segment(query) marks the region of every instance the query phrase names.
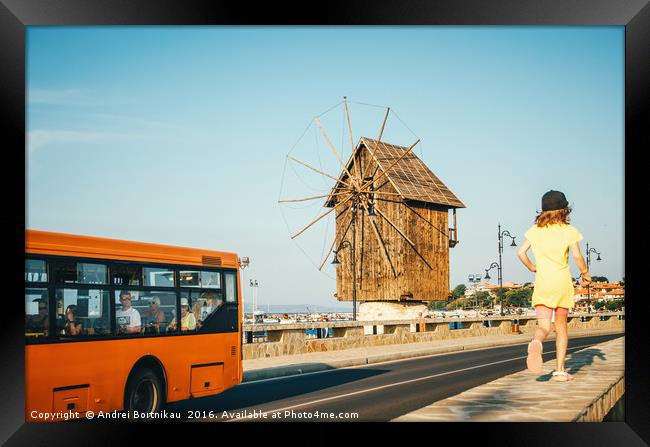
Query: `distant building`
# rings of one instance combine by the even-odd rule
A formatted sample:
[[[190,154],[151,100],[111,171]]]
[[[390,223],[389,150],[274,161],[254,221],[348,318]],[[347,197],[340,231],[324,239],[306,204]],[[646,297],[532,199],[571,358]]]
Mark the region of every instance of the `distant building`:
[[[625,298],[625,292],[624,287],[619,284],[600,282],[595,282],[590,285],[589,291],[586,287],[576,287],[575,292],[574,299],[577,303],[588,299],[590,295],[592,301],[611,301]]]
[[[481,282],[483,283],[473,284],[467,288],[465,292],[465,296],[468,297],[473,296],[475,293],[483,291],[488,292],[492,297],[496,297],[496,290],[499,289],[499,286],[495,284],[491,284],[488,282]],[[512,290],[522,288],[523,286],[519,284],[511,282],[503,283],[503,288],[508,290]]]

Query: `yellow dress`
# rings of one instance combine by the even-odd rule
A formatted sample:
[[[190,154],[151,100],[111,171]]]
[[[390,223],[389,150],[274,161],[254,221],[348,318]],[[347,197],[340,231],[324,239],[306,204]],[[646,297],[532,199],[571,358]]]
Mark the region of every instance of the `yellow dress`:
[[[546,227],[539,227],[535,225],[526,232],[525,236],[530,243],[536,263],[536,271],[532,301],[533,306],[540,304],[550,308],[562,307],[570,309],[574,307],[574,288],[568,260],[569,246],[583,239],[582,234],[573,226],[566,224],[553,224]]]

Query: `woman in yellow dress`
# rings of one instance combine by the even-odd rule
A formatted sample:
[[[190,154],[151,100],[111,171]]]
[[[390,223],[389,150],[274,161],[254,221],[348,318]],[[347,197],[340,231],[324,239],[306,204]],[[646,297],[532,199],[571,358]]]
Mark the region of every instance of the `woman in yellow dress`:
[[[568,256],[569,250],[581,274],[583,286],[591,282],[587,266],[579,248],[579,241],[584,238],[576,228],[569,224],[569,215],[571,210],[565,196],[562,192],[551,190],[542,196],[542,212],[535,218],[535,224],[525,234],[526,239],[519,250],[518,257],[529,270],[536,273],[532,301],[535,308],[538,325],[533,339],[528,346],[527,368],[534,373],[542,373],[542,342],[550,332],[552,319],[554,314],[556,337],[556,370],[551,374],[554,381],[568,381],[574,379],[564,368],[564,364],[568,342],[567,319],[569,309],[574,307],[574,291]],[[532,264],[526,253],[531,247],[536,263]]]

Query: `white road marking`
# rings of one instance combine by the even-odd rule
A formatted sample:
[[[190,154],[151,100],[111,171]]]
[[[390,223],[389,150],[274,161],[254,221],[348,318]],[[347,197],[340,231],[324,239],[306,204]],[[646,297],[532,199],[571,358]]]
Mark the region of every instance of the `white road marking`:
[[[404,381],[353,392],[315,400],[313,401],[301,403],[273,410],[261,411],[263,413],[271,413],[280,412],[296,408],[315,404],[370,392],[388,388],[430,379],[447,375],[494,365],[513,361],[527,358],[527,355],[503,360],[474,366],[432,375]],[[570,348],[567,349],[567,352],[584,347],[594,346],[592,344],[585,345],[581,345]],[[225,421],[226,422],[233,422],[244,418],[236,418]],[[544,354],[554,353],[557,351],[549,351]]]
[[[477,351],[518,346],[523,346],[528,344],[528,342],[518,343],[509,345],[497,346],[491,346],[460,350],[419,356],[409,357],[381,362],[368,363],[338,368],[334,367],[330,369],[305,373],[293,374],[282,376],[243,382],[237,385],[237,388],[251,384],[255,384],[279,380],[295,377],[303,377],[317,374],[330,373],[336,371],[347,369],[352,369],[363,368],[371,365],[376,366],[400,362],[417,359],[422,359],[446,355],[460,354],[460,353]],[[592,346],[590,345],[583,345],[579,347]],[[544,354],[550,353],[556,351],[549,351]],[[555,340],[553,339],[548,341],[551,342]]]

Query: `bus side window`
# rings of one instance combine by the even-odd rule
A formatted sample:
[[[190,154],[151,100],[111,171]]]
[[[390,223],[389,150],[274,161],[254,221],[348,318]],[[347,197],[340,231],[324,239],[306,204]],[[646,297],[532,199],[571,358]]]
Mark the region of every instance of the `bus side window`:
[[[226,302],[232,303],[237,302],[236,285],[236,277],[234,272],[225,272],[224,274],[225,280]]]
[[[96,289],[86,289],[58,288],[56,292],[56,311],[57,333],[60,337],[67,338],[71,337],[75,338],[80,337],[102,335],[108,335],[110,331],[109,314],[109,303],[110,295],[108,290]]]
[[[176,308],[176,293],[172,292],[151,290],[144,293],[141,301],[142,305],[138,308],[141,313],[142,324],[146,334],[162,334],[167,333],[169,325],[173,319],[172,311]]]
[[[48,293],[47,289],[41,288],[31,288],[25,290],[25,336],[32,337],[47,336],[49,332],[49,320]]]
[[[180,319],[181,320],[180,329],[183,332],[195,332],[199,327],[197,316],[193,311],[193,306],[196,301],[196,295],[190,296],[190,292],[185,291],[181,292],[180,305],[181,310]],[[172,321],[171,328],[178,329],[177,319],[175,317]]]
[[[222,292],[212,291],[203,291],[198,294],[198,298],[196,292],[192,292],[193,299],[192,306],[193,312],[197,320],[197,325],[200,327],[208,318],[221,309],[224,303]]]

